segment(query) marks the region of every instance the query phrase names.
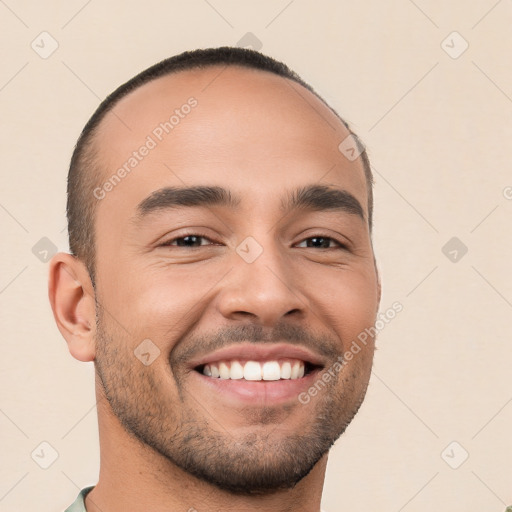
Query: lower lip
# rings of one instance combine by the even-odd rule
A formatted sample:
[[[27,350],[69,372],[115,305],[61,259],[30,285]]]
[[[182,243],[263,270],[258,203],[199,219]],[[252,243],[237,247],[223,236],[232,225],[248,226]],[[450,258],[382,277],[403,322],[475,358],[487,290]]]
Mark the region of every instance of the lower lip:
[[[207,386],[208,389],[228,400],[236,400],[245,404],[251,403],[256,405],[267,404],[280,404],[292,401],[299,401],[298,396],[309,388],[317,379],[321,369],[315,369],[300,379],[283,379],[276,381],[247,381],[243,379],[233,380],[208,377],[196,371],[191,373],[198,378],[201,384]]]

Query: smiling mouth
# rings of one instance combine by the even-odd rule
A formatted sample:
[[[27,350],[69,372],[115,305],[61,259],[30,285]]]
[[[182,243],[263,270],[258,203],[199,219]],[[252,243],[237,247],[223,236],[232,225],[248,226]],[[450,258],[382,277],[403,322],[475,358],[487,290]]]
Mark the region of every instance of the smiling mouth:
[[[243,360],[234,359],[232,360],[223,360],[200,365],[194,368],[198,372],[206,376],[214,379],[229,380],[242,380],[255,382],[262,381],[297,380],[322,368],[309,362],[297,359],[280,359],[260,361],[254,360],[243,361]]]

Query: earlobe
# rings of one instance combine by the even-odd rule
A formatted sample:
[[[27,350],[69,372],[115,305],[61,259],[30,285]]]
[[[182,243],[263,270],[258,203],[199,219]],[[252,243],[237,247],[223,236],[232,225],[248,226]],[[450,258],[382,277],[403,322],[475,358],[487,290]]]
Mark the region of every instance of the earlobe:
[[[59,330],[68,343],[68,348],[73,357],[84,362],[93,361],[95,357],[95,307],[94,292],[88,272],[85,265],[73,255],[65,253],[58,253],[52,259],[50,263],[48,292],[53,314]]]

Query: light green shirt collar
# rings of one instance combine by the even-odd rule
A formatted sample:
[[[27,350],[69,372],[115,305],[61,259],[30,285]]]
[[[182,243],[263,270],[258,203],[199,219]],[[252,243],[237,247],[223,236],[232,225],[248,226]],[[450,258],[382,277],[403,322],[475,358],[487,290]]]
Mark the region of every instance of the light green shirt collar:
[[[64,511],[67,512],[86,512],[85,502],[85,498],[88,493],[95,487],[91,486],[85,488],[81,490],[73,504]]]

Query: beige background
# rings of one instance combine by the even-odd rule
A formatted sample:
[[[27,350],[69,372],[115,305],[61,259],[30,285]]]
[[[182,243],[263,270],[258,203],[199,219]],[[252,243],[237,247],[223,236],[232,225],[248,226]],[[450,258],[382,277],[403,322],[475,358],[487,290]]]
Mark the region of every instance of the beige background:
[[[47,300],[47,266],[31,250],[45,236],[60,250],[67,250],[65,211],[65,181],[71,150],[81,129],[101,99],[125,80],[159,60],[188,49],[236,44],[250,31],[266,53],[284,61],[311,83],[353,126],[367,146],[376,172],[375,245],[384,287],[382,311],[398,300],[405,309],[381,332],[368,394],[360,413],[332,450],[322,503],[326,512],[378,510],[388,512],[473,511],[502,512],[512,501],[512,387],[511,383],[512,241],[512,177],[510,161],[512,102],[511,39],[512,7],[510,0],[440,1],[415,0],[363,1],[305,0],[253,1],[217,0],[114,2],[74,0],[37,2],[2,0],[0,4],[0,66],[1,158],[0,221],[2,232],[2,256],[0,268],[1,360],[0,434],[1,438],[0,511],[29,510],[44,512],[62,510],[74,500],[79,488],[97,482],[99,458],[92,365],[73,360],[55,326]],[[469,248],[455,263],[441,249],[454,236]],[[39,446],[46,440],[60,456],[47,470],[34,461],[50,461],[51,449]],[[32,40],[40,53],[51,50],[51,40],[40,32],[47,31],[60,47],[45,59],[31,48]]]

